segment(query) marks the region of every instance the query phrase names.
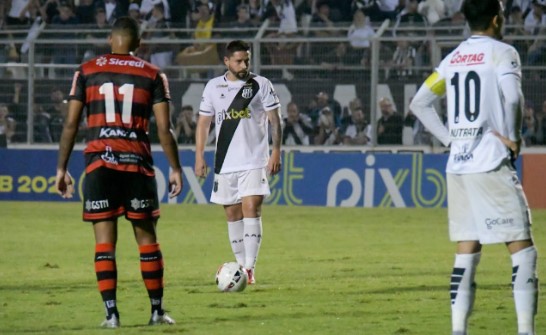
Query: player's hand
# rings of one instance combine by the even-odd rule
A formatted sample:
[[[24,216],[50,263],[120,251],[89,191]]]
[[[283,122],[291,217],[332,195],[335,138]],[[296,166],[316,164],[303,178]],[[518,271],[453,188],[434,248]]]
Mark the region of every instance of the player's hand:
[[[181,192],[183,187],[183,183],[182,174],[181,170],[171,170],[169,177],[169,198],[172,198],[178,196]]]
[[[510,151],[512,156],[512,160],[514,161],[518,158],[521,147],[521,140],[517,141],[512,141],[508,138],[504,136],[499,134],[498,132],[494,131],[493,134],[498,137],[501,141]]]
[[[66,199],[73,197],[74,189],[73,180],[71,176],[68,171],[64,170],[57,170],[55,185],[57,192],[61,196]]]
[[[197,177],[201,177],[203,178],[207,176],[208,172],[208,167],[204,159],[200,158],[196,158],[196,164],[195,162],[194,172]]]
[[[272,176],[275,175],[281,171],[282,164],[281,161],[280,154],[280,150],[272,150],[272,152],[268,162],[267,170],[268,174]]]

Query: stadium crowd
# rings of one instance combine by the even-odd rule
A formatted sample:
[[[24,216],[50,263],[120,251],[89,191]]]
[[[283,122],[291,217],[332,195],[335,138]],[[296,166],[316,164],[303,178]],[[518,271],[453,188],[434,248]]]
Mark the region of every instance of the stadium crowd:
[[[462,0],[351,0],[345,1],[323,0],[204,0],[8,0],[0,2],[0,28],[6,32],[29,31],[38,23],[46,22],[45,30],[40,36],[48,37],[47,30],[63,30],[56,38],[86,38],[105,41],[109,28],[118,17],[129,15],[141,22],[144,42],[137,55],[164,69],[180,68],[180,77],[205,79],[211,75],[210,71],[185,70],[186,65],[221,65],[221,46],[207,41],[212,38],[251,38],[267,18],[274,28],[265,37],[283,38],[292,36],[329,37],[347,37],[347,42],[330,42],[306,44],[290,42],[266,43],[261,56],[263,64],[282,65],[314,64],[333,70],[346,66],[365,68],[370,65],[370,38],[383,20],[391,20],[392,33],[399,41],[382,44],[380,60],[385,79],[422,78],[419,67],[431,65],[429,45],[425,39],[426,27],[434,27],[435,34],[461,34],[464,30],[464,17],[459,10]],[[284,142],[290,145],[365,145],[371,142],[370,106],[364,106],[359,97],[343,108],[326,92],[320,91],[307,105],[296,99],[285,107]],[[505,35],[526,36],[531,38],[514,40],[513,44],[520,53],[524,66],[546,66],[546,39],[532,38],[546,35],[546,0],[504,0],[507,25]],[[382,113],[376,127],[378,144],[410,144],[431,145],[433,140],[410,111],[404,115],[387,97],[378,102]],[[53,88],[49,101],[37,101],[34,110],[34,143],[57,143],[63,119],[64,94],[59,88]],[[1,101],[8,111],[0,114],[0,136],[6,136],[6,143],[26,142],[26,112],[19,102],[22,88],[18,84],[8,101]],[[69,44],[55,46],[49,54],[41,55],[41,62],[75,65],[108,51],[108,44],[98,43],[83,48]],[[527,145],[546,144],[546,100],[540,107],[528,102],[525,113],[524,134]],[[192,144],[197,111],[188,111],[191,106],[173,106],[173,126],[181,143]],[[25,62],[25,55],[20,45],[9,43],[0,50],[0,62]],[[55,68],[49,76],[55,78],[68,78],[72,70]],[[168,41],[173,38],[193,38],[192,45],[174,45]],[[17,70],[0,68],[2,76],[17,78]],[[282,79],[291,80],[298,74],[282,68]],[[416,42],[408,41],[407,36],[424,38]],[[532,71],[531,75],[540,80],[541,71]],[[322,71],[320,75],[329,76],[329,71]]]

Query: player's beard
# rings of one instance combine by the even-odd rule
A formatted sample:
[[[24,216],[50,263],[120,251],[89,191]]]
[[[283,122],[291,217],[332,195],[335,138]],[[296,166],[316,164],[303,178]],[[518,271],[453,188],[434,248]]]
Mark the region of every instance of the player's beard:
[[[235,71],[230,67],[228,67],[228,69],[231,73],[234,76],[238,79],[240,80],[244,80],[248,77],[249,73],[249,70]]]

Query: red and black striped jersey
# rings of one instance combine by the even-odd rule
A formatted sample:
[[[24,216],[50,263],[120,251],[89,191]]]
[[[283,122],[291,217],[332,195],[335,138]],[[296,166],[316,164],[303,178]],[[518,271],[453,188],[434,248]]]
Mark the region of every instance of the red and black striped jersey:
[[[147,175],[154,175],[153,163],[148,135],[149,122],[152,111],[152,106],[157,103],[166,102],[170,100],[168,81],[165,75],[155,66],[137,57],[131,55],[115,54],[107,54],[91,60],[81,65],[74,75],[72,86],[70,93],[70,98],[83,102],[86,108],[87,118],[87,146],[84,152],[86,160],[86,172],[90,172],[95,169],[102,166],[117,170],[143,173]]]

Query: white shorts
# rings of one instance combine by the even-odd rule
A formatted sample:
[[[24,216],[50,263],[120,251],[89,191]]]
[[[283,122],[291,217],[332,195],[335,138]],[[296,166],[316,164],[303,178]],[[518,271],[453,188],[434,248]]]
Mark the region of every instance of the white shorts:
[[[448,203],[449,231],[451,241],[479,241],[483,244],[500,243],[531,239],[531,220],[530,211],[521,185],[514,170],[505,164],[495,170],[483,173],[457,175],[447,173]]]
[[[220,174],[215,174],[214,178],[213,189],[211,194],[210,201],[217,204],[226,205],[241,203],[243,197],[247,196],[258,195],[268,196],[270,193],[270,189],[265,167],[260,169],[256,169],[230,173]]]

